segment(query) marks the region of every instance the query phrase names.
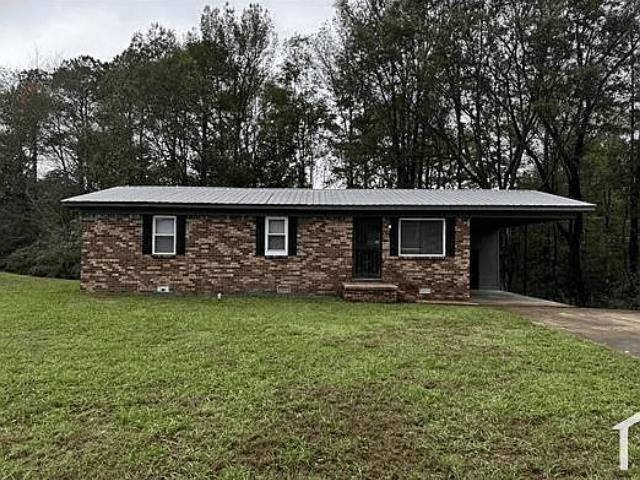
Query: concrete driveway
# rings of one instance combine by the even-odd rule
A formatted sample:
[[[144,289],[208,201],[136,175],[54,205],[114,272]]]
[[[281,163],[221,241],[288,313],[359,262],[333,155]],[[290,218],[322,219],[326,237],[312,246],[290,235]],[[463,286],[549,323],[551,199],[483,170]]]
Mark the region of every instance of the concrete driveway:
[[[519,294],[502,290],[471,290],[471,296],[470,303],[477,305],[511,307],[571,307],[569,305],[553,301]]]
[[[613,310],[601,309],[577,308],[533,307],[504,307],[504,309],[518,314],[535,323],[563,329],[596,342],[626,353],[640,356],[640,311]]]

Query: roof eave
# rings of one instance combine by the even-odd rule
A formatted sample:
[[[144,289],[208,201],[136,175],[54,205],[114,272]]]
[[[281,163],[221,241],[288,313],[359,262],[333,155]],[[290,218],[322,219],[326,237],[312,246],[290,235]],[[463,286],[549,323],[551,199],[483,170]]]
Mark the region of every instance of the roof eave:
[[[243,204],[216,204],[145,202],[100,202],[62,201],[63,207],[94,210],[115,209],[142,209],[157,208],[183,210],[237,210],[274,211],[278,210],[301,211],[350,211],[359,210],[371,212],[376,211],[412,211],[479,212],[520,212],[563,213],[573,214],[590,212],[595,210],[596,206],[592,204],[573,205],[452,205],[303,205]]]

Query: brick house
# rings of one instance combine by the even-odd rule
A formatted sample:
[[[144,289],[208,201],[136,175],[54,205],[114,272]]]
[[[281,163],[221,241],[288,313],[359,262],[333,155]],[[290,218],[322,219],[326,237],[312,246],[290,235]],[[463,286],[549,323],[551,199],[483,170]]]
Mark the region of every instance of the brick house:
[[[302,293],[342,295],[351,300],[469,300],[470,288],[499,289],[499,229],[531,222],[571,218],[575,213],[593,210],[594,205],[536,191],[453,190],[328,190],[227,188],[209,187],[117,187],[66,199],[62,204],[80,210],[83,228],[81,287],[89,292],[153,292],[162,291],[186,293]]]

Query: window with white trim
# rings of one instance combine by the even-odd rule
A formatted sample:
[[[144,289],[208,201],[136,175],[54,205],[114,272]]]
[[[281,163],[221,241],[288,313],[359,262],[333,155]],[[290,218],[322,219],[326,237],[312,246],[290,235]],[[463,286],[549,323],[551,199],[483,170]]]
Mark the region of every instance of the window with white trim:
[[[265,255],[270,256],[284,256],[288,255],[288,217],[266,217],[265,222]]]
[[[152,253],[156,255],[176,255],[176,216],[154,216],[153,219],[152,246]]]
[[[399,220],[399,256],[428,257],[444,257],[446,245],[446,224],[445,219],[432,219],[407,218]]]

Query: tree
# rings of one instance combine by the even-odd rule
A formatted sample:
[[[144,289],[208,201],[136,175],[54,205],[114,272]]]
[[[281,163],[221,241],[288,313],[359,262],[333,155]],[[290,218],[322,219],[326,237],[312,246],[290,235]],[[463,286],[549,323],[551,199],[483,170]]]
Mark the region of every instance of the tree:
[[[571,198],[582,200],[582,172],[587,154],[599,131],[615,106],[616,98],[621,88],[623,66],[627,65],[638,42],[638,6],[636,2],[623,2],[602,0],[598,2],[537,2],[525,24],[525,44],[532,62],[532,74],[530,89],[533,106],[542,126],[545,139],[549,144],[563,174],[567,193]],[[582,259],[582,241],[584,229],[584,217],[579,213],[568,228],[560,229],[569,244],[569,266],[572,277],[573,296],[580,304],[585,302]],[[541,175],[548,175],[546,171],[540,171]]]
[[[202,16],[199,35],[191,35],[187,42],[186,49],[193,61],[193,96],[191,108],[194,113],[196,126],[191,144],[196,156],[191,166],[200,185],[244,185],[253,183],[252,159],[255,154],[255,115],[260,92],[269,76],[269,67],[274,39],[273,26],[267,13],[260,6],[252,5],[237,16],[234,9],[227,5],[222,10],[206,7]]]
[[[337,41],[330,47],[336,51],[334,61],[328,61],[324,55],[325,74],[339,106],[347,110],[340,115],[347,130],[340,140],[339,157],[347,157],[345,164],[371,163],[378,179],[371,179],[382,186],[406,188],[422,188],[438,181],[433,179],[436,168],[441,171],[445,168],[433,153],[435,143],[431,127],[444,113],[438,89],[443,62],[440,45],[439,17],[444,7],[440,2],[421,2],[378,0],[359,2],[338,2]]]
[[[55,163],[54,167],[60,171],[62,177],[77,185],[79,192],[88,191],[95,187],[93,175],[97,161],[97,141],[98,87],[104,71],[103,63],[86,56],[64,62],[51,76],[51,90],[52,112],[44,130],[44,145],[48,158],[53,159]]]
[[[261,108],[262,112],[261,119],[258,127],[260,144],[257,150],[259,154],[256,163],[266,175],[273,165],[286,165],[286,174],[279,183],[304,188],[314,186],[314,172],[318,159],[326,155],[325,131],[329,121],[328,108],[320,91],[321,86],[316,73],[315,61],[310,38],[295,36],[286,42],[284,48],[284,58],[274,81],[268,83],[263,91]]]
[[[38,171],[43,161],[43,127],[47,120],[51,111],[51,103],[48,87],[50,79],[48,73],[37,70],[30,70],[20,74],[13,83],[5,84],[0,92],[0,167],[0,228],[0,258],[34,240],[37,236],[36,213],[38,197],[37,185]]]

